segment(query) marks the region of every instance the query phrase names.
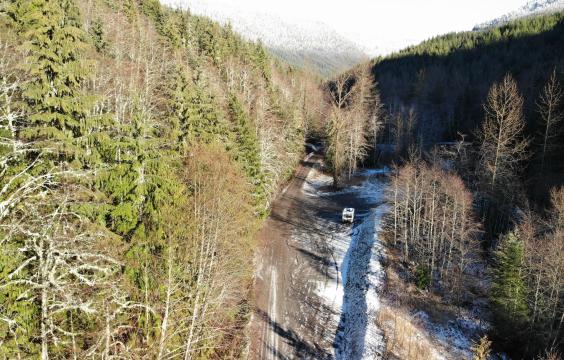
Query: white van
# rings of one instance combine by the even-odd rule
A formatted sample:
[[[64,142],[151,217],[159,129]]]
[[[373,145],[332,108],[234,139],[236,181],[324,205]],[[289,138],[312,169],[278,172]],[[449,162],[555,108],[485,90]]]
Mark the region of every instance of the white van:
[[[342,222],[344,222],[353,223],[354,219],[355,209],[353,208],[344,208],[342,214]]]

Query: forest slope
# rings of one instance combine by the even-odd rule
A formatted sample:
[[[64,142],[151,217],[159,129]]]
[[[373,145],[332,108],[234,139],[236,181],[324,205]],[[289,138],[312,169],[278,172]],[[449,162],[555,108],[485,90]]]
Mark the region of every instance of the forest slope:
[[[246,342],[244,329],[248,321],[254,234],[279,186],[291,173],[302,154],[307,125],[316,121],[321,97],[317,79],[273,59],[261,45],[243,40],[230,29],[205,18],[161,6],[157,0],[129,0],[118,2],[99,0],[10,0],[0,7],[0,136],[0,358],[159,358],[239,358]]]
[[[373,72],[379,87],[382,99],[388,113],[394,113],[410,107],[416,109],[418,118],[414,126],[420,128],[423,141],[428,142],[454,139],[459,131],[469,135],[483,120],[482,107],[491,84],[510,72],[515,77],[524,96],[527,119],[532,123],[535,117],[534,100],[554,68],[560,74],[564,68],[564,12],[519,20],[501,26],[481,31],[453,33],[431,39],[386,57],[374,59]]]
[[[453,306],[458,314],[467,311],[478,314],[492,324],[475,348],[485,354],[492,347],[515,358],[535,358],[551,351],[563,351],[564,295],[564,231],[562,219],[564,208],[564,164],[563,160],[564,120],[564,11],[553,14],[526,18],[481,31],[446,34],[370,63],[381,101],[383,129],[379,132],[374,154],[375,160],[391,157],[398,166],[393,175],[388,199],[392,208],[386,223],[384,237],[395,260],[388,268],[389,278],[396,281],[392,304],[409,315],[422,310],[434,317],[433,321],[453,320],[453,316],[440,310],[443,305]],[[420,296],[420,289],[429,290],[429,295]],[[444,232],[450,225],[457,229]],[[402,353],[401,347],[390,351]]]

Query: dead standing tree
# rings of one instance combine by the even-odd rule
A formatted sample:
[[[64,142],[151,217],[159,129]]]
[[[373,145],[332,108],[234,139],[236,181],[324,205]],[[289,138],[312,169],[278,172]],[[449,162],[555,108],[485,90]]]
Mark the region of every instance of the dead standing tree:
[[[485,229],[490,239],[506,229],[510,221],[515,203],[519,200],[520,191],[519,172],[519,167],[527,157],[528,141],[522,137],[525,126],[523,114],[523,100],[519,93],[517,85],[511,75],[506,75],[501,82],[493,84],[489,92],[485,107],[485,119],[477,137],[481,143],[479,151],[479,162],[478,172],[482,179],[482,185],[485,196],[482,200],[481,209]]]
[[[352,96],[352,92],[349,89],[352,78],[351,74],[343,74],[336,79],[330,86],[330,110],[327,134],[328,138],[328,153],[333,169],[333,185],[337,188],[339,181],[339,177],[346,165],[346,162],[344,154],[346,146],[346,123],[345,108],[347,103]]]

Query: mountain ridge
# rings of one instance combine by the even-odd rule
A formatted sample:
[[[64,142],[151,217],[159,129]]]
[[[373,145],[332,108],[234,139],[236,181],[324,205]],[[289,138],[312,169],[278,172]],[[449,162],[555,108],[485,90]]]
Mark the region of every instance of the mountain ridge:
[[[369,58],[368,51],[360,45],[340,34],[322,21],[314,21],[282,18],[278,16],[258,11],[245,11],[230,3],[215,6],[208,2],[197,0],[190,0],[183,3],[182,7],[187,8],[194,14],[205,16],[224,25],[230,24],[233,29],[247,40],[260,42],[278,57],[294,66],[305,67],[311,67],[322,75],[329,76],[349,68]],[[173,6],[181,7],[178,3],[166,0],[163,3]]]
[[[482,23],[475,26],[472,30],[476,31],[483,30],[503,25],[513,20],[533,16],[548,14],[564,10],[564,0],[532,0],[527,3],[518,9],[494,19]]]

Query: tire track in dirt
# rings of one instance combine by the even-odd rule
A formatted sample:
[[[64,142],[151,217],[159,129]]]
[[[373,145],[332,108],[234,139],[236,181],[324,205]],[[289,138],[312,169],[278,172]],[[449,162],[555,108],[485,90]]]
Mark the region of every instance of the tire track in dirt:
[[[296,279],[290,269],[294,260],[298,263],[299,254],[290,245],[288,240],[294,218],[294,213],[300,198],[302,185],[314,163],[318,162],[320,157],[314,153],[310,153],[304,159],[296,171],[294,177],[284,189],[273,204],[271,213],[259,235],[259,250],[257,256],[257,272],[255,278],[255,307],[250,326],[251,336],[251,344],[249,350],[249,359],[291,359],[294,346],[299,345],[299,341],[293,330],[287,330],[294,327],[292,321],[293,311],[285,302],[279,303],[279,295],[283,295],[283,299],[287,298],[288,289],[293,287],[292,279]]]
[[[360,196],[358,187],[341,193],[313,194],[309,191],[309,184],[304,184],[312,168],[321,166],[323,159],[319,154],[311,153],[302,161],[293,178],[272,205],[271,214],[258,235],[259,244],[256,256],[257,263],[254,288],[254,309],[250,327],[249,359],[334,359],[334,342],[340,316],[340,308],[336,309],[342,301],[342,293],[330,304],[319,294],[319,287],[329,283],[333,290],[336,282],[337,291],[343,287],[340,277],[341,265],[334,252],[335,240],[347,248],[351,238],[350,227],[340,224],[340,214],[343,207],[351,206],[357,208],[360,214],[366,214],[373,205]]]

